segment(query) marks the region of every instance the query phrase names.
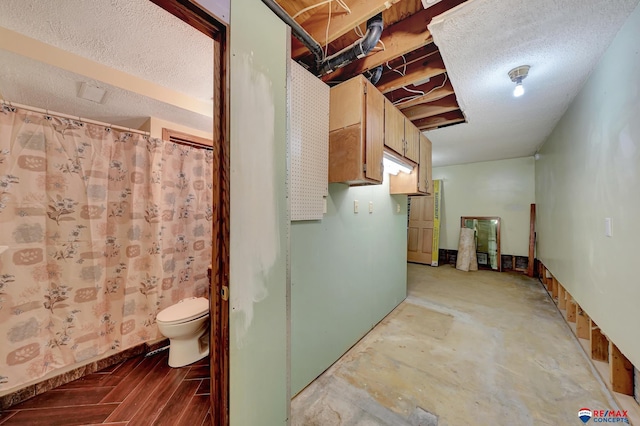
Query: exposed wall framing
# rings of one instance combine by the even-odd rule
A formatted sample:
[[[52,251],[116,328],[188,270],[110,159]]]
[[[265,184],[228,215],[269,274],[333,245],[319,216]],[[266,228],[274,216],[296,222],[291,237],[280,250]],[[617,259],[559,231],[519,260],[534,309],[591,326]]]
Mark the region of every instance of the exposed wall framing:
[[[536,262],[539,279],[543,285],[582,347],[622,410],[626,410],[630,424],[640,424],[640,402],[638,402],[638,371],[613,342],[604,333],[571,295],[544,265],[540,262]]]

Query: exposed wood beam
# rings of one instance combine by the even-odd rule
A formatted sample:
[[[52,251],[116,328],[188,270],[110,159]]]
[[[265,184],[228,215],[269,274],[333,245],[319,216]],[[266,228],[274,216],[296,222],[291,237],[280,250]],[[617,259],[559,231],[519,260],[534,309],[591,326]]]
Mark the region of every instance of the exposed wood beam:
[[[442,88],[432,88],[428,89],[416,88],[416,90],[421,90],[425,92],[425,95],[421,96],[402,102],[395,104],[393,104],[402,111],[413,106],[434,101],[445,97],[454,93],[454,90],[452,86],[450,81],[447,81]],[[439,87],[442,83],[437,86],[434,87]]]
[[[413,122],[413,123],[420,131],[431,130],[440,127],[457,123],[464,122],[465,120],[463,113],[459,110],[443,113],[442,115],[420,119]]]
[[[387,93],[418,81],[437,76],[445,73],[446,69],[442,58],[438,57],[423,63],[412,64],[414,65],[407,68],[407,73],[403,76],[391,71],[384,73],[380,81],[376,86],[382,93]]]
[[[432,102],[414,106],[409,108],[407,108],[402,111],[406,117],[413,121],[425,118],[440,115],[452,111],[458,110],[459,106],[454,93],[441,99]]]
[[[337,2],[332,2],[332,12],[328,39],[326,35],[328,16],[328,6],[321,6],[317,8],[317,12],[307,19],[302,25],[307,32],[322,46],[340,37],[361,23],[387,9],[400,0],[356,0],[348,3],[351,13],[348,13],[337,4]],[[291,54],[293,58],[298,58],[306,55],[309,51],[295,38],[292,42],[292,50]]]
[[[434,17],[462,3],[467,0],[454,0],[448,1],[444,0],[429,8],[421,11],[387,28],[383,32],[381,39],[387,49],[369,55],[342,68],[335,71],[322,80],[344,80],[392,60],[428,44],[432,42],[432,38],[427,26]]]

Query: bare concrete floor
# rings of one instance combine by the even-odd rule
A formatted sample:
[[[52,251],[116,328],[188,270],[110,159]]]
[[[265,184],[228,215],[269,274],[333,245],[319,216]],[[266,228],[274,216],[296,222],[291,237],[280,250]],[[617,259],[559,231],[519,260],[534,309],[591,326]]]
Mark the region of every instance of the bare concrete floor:
[[[292,425],[356,425],[433,426],[490,425],[583,425],[576,413],[583,407],[594,409],[618,409],[605,387],[596,377],[587,358],[554,305],[539,282],[521,275],[488,271],[460,272],[447,265],[438,267],[408,264],[408,298],[335,364],[292,401]]]

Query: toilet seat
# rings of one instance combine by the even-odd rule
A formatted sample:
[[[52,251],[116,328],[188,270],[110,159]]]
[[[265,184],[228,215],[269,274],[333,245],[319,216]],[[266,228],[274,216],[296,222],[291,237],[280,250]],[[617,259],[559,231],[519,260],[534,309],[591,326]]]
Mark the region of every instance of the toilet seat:
[[[186,322],[200,318],[209,314],[209,300],[202,297],[193,297],[180,300],[175,304],[164,309],[157,314],[156,321],[165,324],[177,324]]]

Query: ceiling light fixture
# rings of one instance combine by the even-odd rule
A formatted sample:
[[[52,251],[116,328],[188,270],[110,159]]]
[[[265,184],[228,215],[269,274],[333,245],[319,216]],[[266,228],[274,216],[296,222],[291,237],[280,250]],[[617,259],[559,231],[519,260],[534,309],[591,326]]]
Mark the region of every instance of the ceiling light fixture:
[[[522,82],[528,75],[530,69],[530,65],[524,65],[514,68],[508,72],[508,74],[512,82],[516,83],[516,87],[514,89],[513,93],[514,97],[522,96],[525,92]]]

